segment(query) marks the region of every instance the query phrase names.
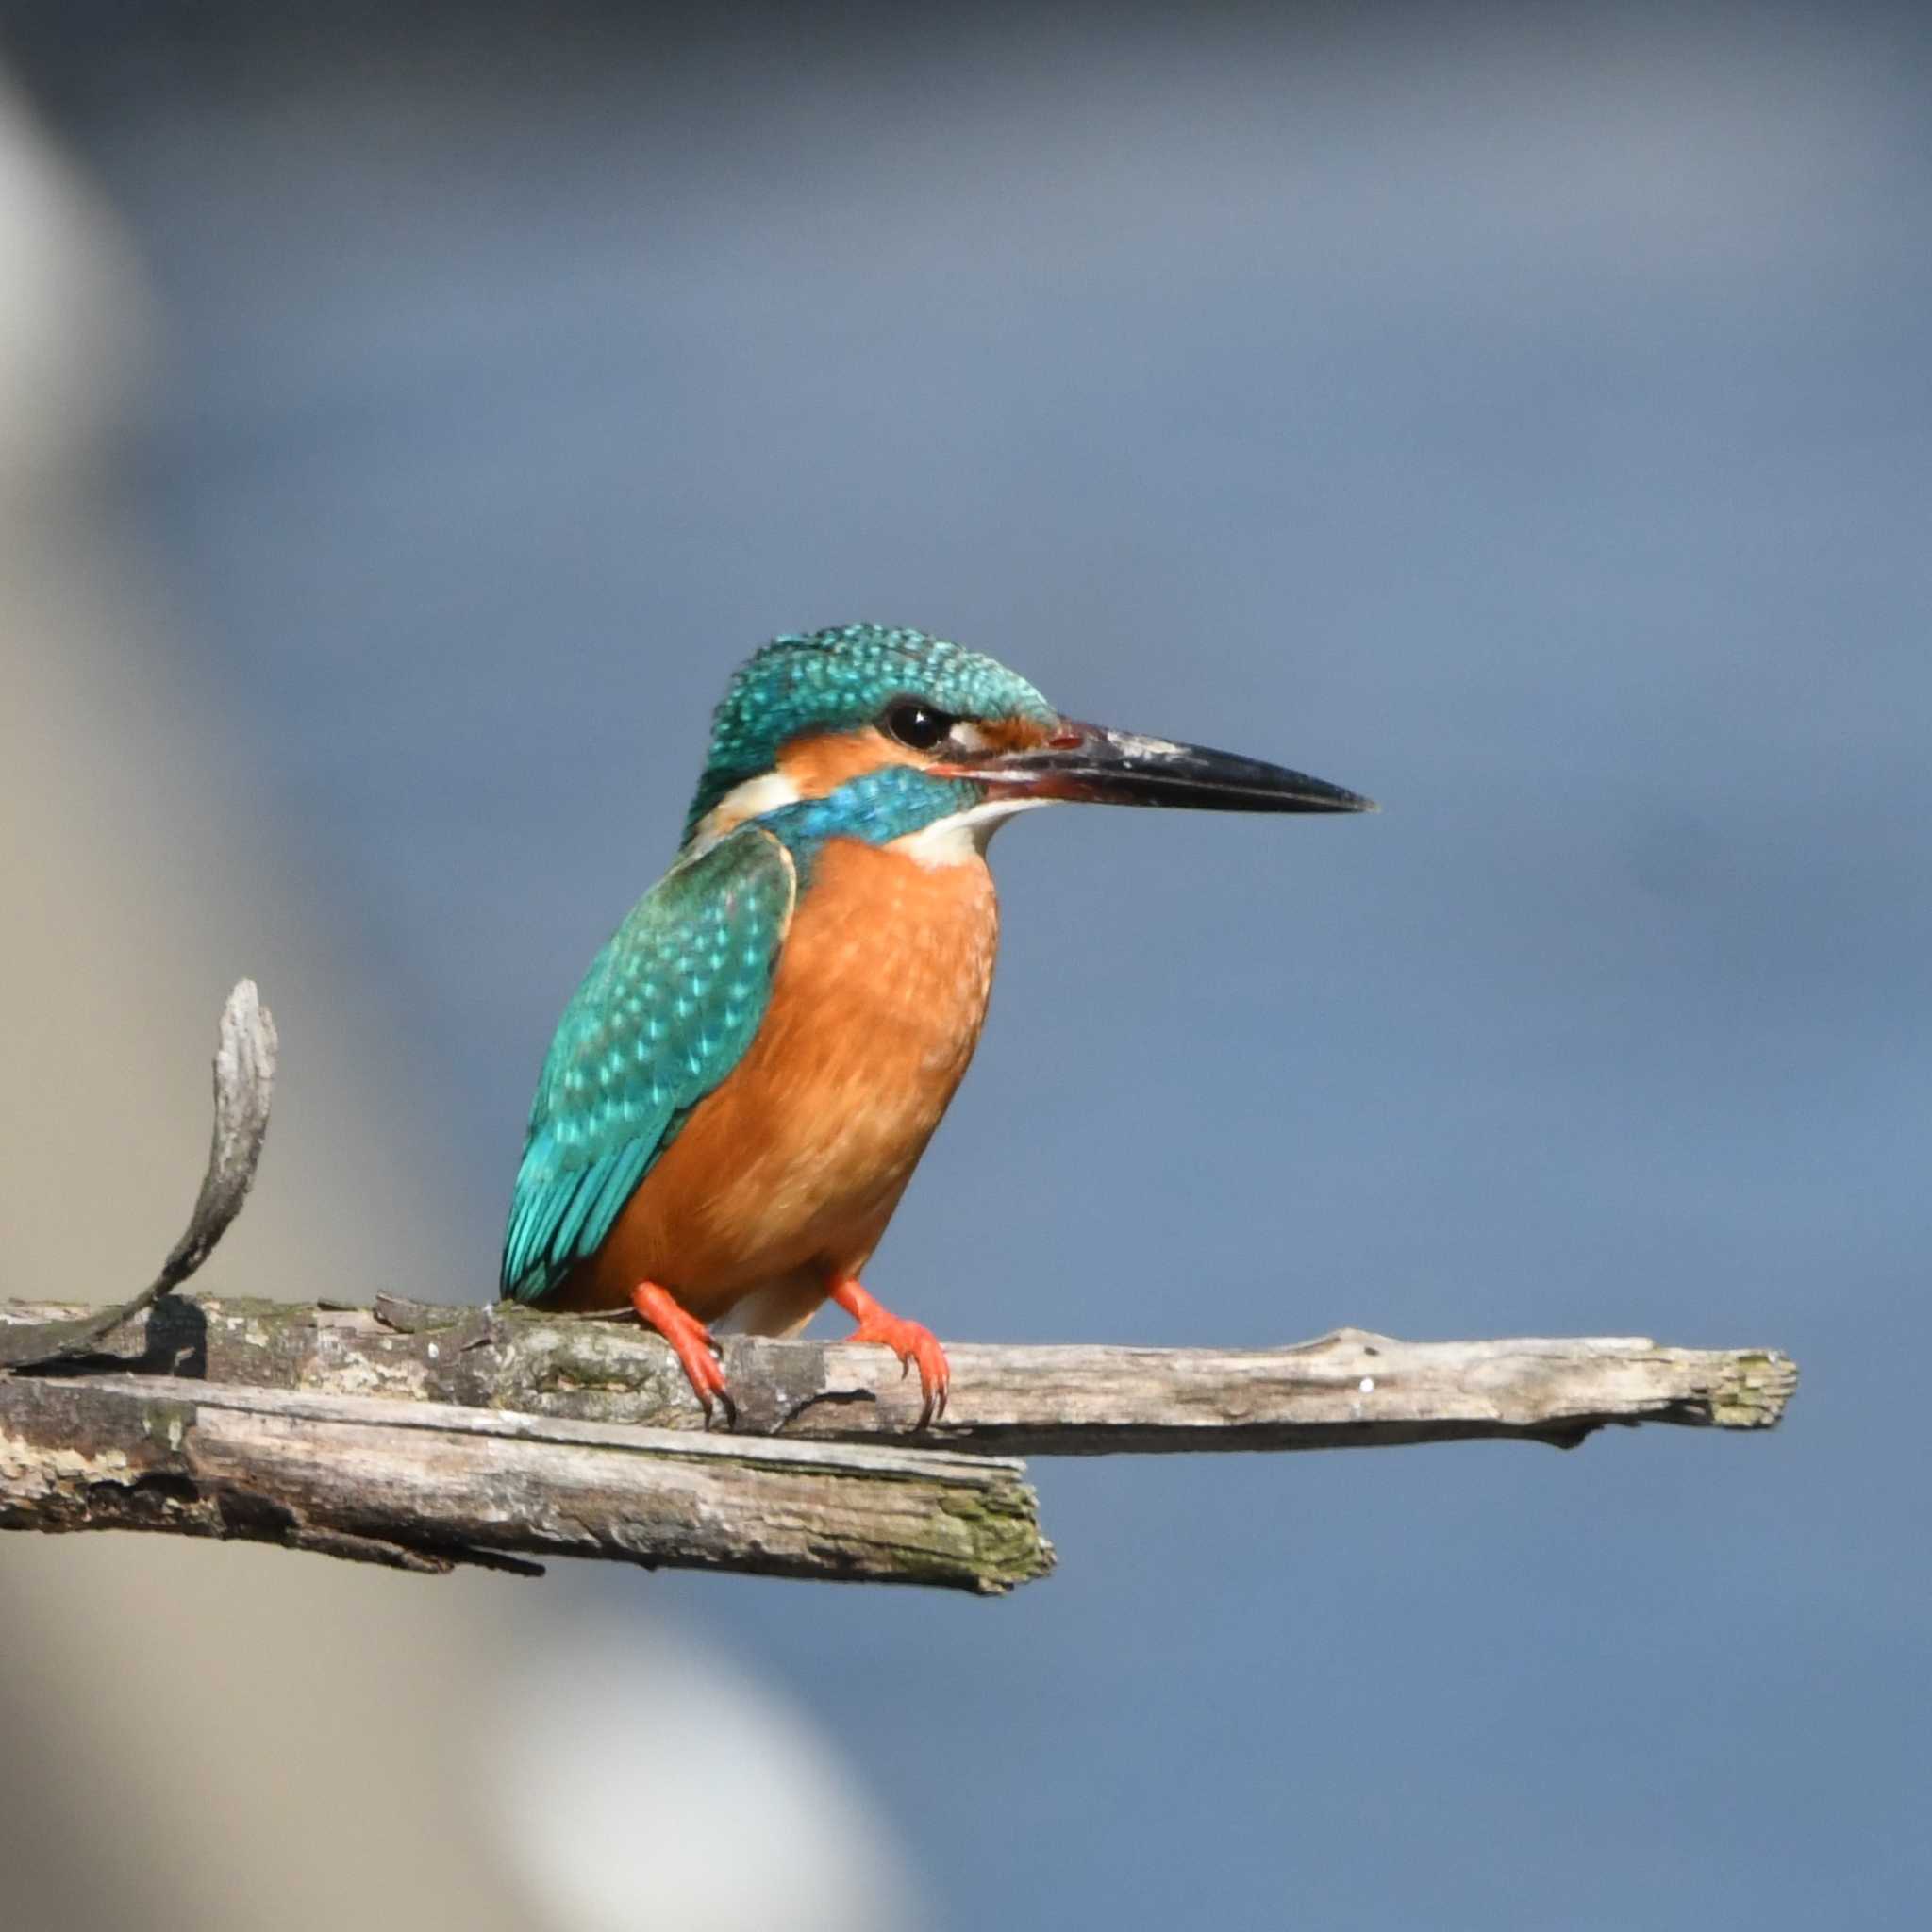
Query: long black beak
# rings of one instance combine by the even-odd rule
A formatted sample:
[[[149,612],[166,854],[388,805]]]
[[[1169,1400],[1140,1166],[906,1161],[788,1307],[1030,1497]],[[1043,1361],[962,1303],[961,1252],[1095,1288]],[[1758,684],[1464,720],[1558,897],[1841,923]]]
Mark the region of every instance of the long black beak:
[[[1010,795],[1149,807],[1179,807],[1224,810],[1338,813],[1376,810],[1373,800],[1307,774],[1237,755],[1064,720],[1059,734],[1044,745],[958,765],[958,775],[970,776]]]

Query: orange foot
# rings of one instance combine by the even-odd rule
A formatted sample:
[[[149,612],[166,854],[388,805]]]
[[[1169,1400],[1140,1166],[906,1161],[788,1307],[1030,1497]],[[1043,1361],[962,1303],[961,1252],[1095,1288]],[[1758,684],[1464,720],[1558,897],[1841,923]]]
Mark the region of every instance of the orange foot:
[[[673,1349],[705,1411],[708,1423],[712,1419],[714,1398],[724,1405],[728,1424],[736,1425],[736,1410],[711,1338],[706,1326],[684,1308],[665,1288],[651,1282],[641,1282],[632,1290],[632,1303],[641,1320],[663,1336]]]
[[[902,1376],[908,1367],[917,1365],[924,1402],[919,1425],[922,1429],[944,1414],[950,1377],[949,1366],[941,1343],[924,1324],[891,1314],[879,1305],[855,1278],[838,1281],[830,1291],[830,1299],[853,1317],[858,1325],[847,1339],[852,1341],[880,1344],[892,1350],[902,1361]]]

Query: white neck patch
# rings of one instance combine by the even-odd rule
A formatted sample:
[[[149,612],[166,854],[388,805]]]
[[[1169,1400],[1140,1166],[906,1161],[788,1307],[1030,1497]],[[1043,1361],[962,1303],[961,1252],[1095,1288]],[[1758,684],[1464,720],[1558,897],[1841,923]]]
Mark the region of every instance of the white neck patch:
[[[741,782],[728,792],[700,820],[685,848],[685,857],[693,858],[711,848],[729,832],[749,821],[800,801],[801,795],[791,779],[781,772],[773,771]]]
[[[994,831],[1008,819],[1023,811],[1060,801],[1036,797],[1012,799],[991,798],[941,820],[918,831],[889,841],[884,849],[895,852],[928,869],[943,868],[981,858]]]

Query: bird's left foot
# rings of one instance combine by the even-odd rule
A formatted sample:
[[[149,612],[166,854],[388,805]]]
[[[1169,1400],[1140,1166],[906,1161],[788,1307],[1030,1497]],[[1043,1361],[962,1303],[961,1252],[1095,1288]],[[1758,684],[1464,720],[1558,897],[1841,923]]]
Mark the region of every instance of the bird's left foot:
[[[642,1322],[658,1332],[671,1346],[703,1408],[708,1428],[713,1420],[714,1402],[724,1407],[728,1426],[736,1426],[736,1409],[709,1331],[662,1286],[649,1281],[639,1283],[632,1291],[632,1305]]]
[[[829,1298],[854,1318],[858,1324],[847,1341],[887,1346],[901,1359],[902,1371],[917,1366],[924,1398],[919,1425],[922,1429],[944,1414],[950,1377],[949,1366],[941,1344],[924,1324],[889,1313],[857,1280],[848,1278],[834,1285]]]

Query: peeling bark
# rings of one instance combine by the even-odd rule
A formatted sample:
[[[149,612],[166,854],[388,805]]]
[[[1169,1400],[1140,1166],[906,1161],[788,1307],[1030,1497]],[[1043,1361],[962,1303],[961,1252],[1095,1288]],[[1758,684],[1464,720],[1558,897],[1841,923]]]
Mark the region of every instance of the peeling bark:
[[[430,1573],[471,1562],[539,1574],[530,1557],[584,1556],[639,1563],[837,1580],[930,1584],[995,1594],[1047,1572],[1053,1562],[1019,1465],[1013,1461],[867,1447],[746,1441],[404,1401],[118,1374],[0,1379],[0,1527],[62,1531],[127,1528],[261,1541]]]

